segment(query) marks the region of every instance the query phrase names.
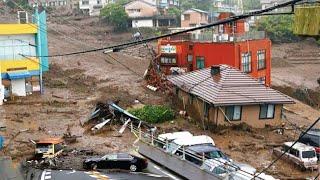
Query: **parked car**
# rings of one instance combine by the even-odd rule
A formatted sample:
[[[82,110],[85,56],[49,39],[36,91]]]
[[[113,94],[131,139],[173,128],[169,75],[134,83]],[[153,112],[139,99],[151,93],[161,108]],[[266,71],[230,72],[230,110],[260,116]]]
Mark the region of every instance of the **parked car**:
[[[216,159],[221,158],[228,161],[233,161],[225,155],[220,149],[216,147],[211,144],[199,144],[201,145],[197,145],[191,146],[186,148],[186,157],[185,155],[186,160],[187,160],[194,163],[198,165],[202,165],[203,162],[202,159]]]
[[[209,159],[205,161],[201,167],[203,170],[214,174],[226,179],[237,180],[252,180],[257,173],[256,169],[251,166],[247,164],[240,163],[227,161],[227,160],[220,158],[218,162],[213,159]],[[272,176],[261,173],[255,178],[257,179],[270,180],[276,180]]]
[[[162,148],[165,149],[166,149],[166,143],[169,143],[176,139],[183,138],[189,138],[193,136],[190,132],[186,131],[181,131],[179,132],[167,133],[158,135],[157,141],[156,142],[157,146]]]
[[[133,171],[133,172],[137,171],[141,171],[146,168],[147,168],[148,164],[147,160],[130,154],[124,153],[117,153],[115,154],[108,154],[102,157],[92,158],[86,159],[83,163],[83,168],[86,169],[121,169]]]
[[[181,155],[183,151],[183,149],[187,147],[201,144],[205,145],[206,144],[215,146],[215,144],[212,138],[208,136],[204,135],[202,135],[198,136],[187,137],[176,139],[170,143],[169,144],[167,149],[167,153],[168,152],[172,154]]]
[[[313,130],[309,130],[305,135],[301,137],[301,135],[300,134],[301,139],[298,141],[300,142],[307,145],[312,146],[314,147],[317,154],[318,162],[320,159],[320,129],[311,129]]]
[[[317,159],[315,149],[311,146],[306,145],[298,142],[287,152],[286,152],[284,157],[289,161],[299,166],[300,168],[305,169],[316,169],[318,168],[317,163]],[[289,149],[292,146],[293,142],[285,142],[282,147],[283,148],[276,148],[274,149],[274,153],[278,156]]]

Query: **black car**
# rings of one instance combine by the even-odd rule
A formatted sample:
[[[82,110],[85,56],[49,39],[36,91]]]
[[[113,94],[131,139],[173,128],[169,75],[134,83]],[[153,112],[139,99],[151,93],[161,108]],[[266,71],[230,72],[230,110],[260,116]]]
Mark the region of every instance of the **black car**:
[[[115,154],[108,154],[102,157],[92,158],[86,159],[83,163],[83,168],[86,169],[120,169],[129,170],[134,172],[137,171],[141,171],[146,168],[148,164],[146,159],[141,158],[130,154],[124,153],[117,153]]]

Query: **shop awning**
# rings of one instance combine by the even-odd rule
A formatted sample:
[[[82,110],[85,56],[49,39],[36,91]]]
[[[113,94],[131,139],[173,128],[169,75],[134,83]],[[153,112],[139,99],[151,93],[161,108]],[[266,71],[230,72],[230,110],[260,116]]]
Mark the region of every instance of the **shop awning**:
[[[8,72],[8,74],[7,72],[9,79],[13,80],[11,79],[21,79],[31,77],[30,73],[27,71],[11,71],[13,72]]]

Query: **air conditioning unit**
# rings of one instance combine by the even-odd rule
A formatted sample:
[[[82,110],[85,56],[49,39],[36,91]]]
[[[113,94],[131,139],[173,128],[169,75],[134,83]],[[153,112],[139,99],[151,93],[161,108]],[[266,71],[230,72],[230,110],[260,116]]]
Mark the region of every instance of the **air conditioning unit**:
[[[29,23],[28,22],[28,13],[25,11],[18,11],[18,23],[23,24]]]

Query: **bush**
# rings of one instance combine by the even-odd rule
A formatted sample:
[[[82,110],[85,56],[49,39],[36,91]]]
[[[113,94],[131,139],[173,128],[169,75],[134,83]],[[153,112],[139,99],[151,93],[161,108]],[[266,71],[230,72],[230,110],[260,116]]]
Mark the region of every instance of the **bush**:
[[[141,119],[141,120],[152,123],[160,123],[166,121],[168,121],[174,119],[174,111],[170,108],[167,106],[159,106],[151,105],[147,105],[142,108],[138,109],[129,110],[129,112]]]
[[[262,31],[266,31],[266,32],[268,36],[272,41],[273,42],[283,43],[290,42],[297,42],[300,38],[294,34],[293,33],[293,17],[289,15],[280,15],[278,16],[270,16],[261,18],[257,23],[257,30]]]

